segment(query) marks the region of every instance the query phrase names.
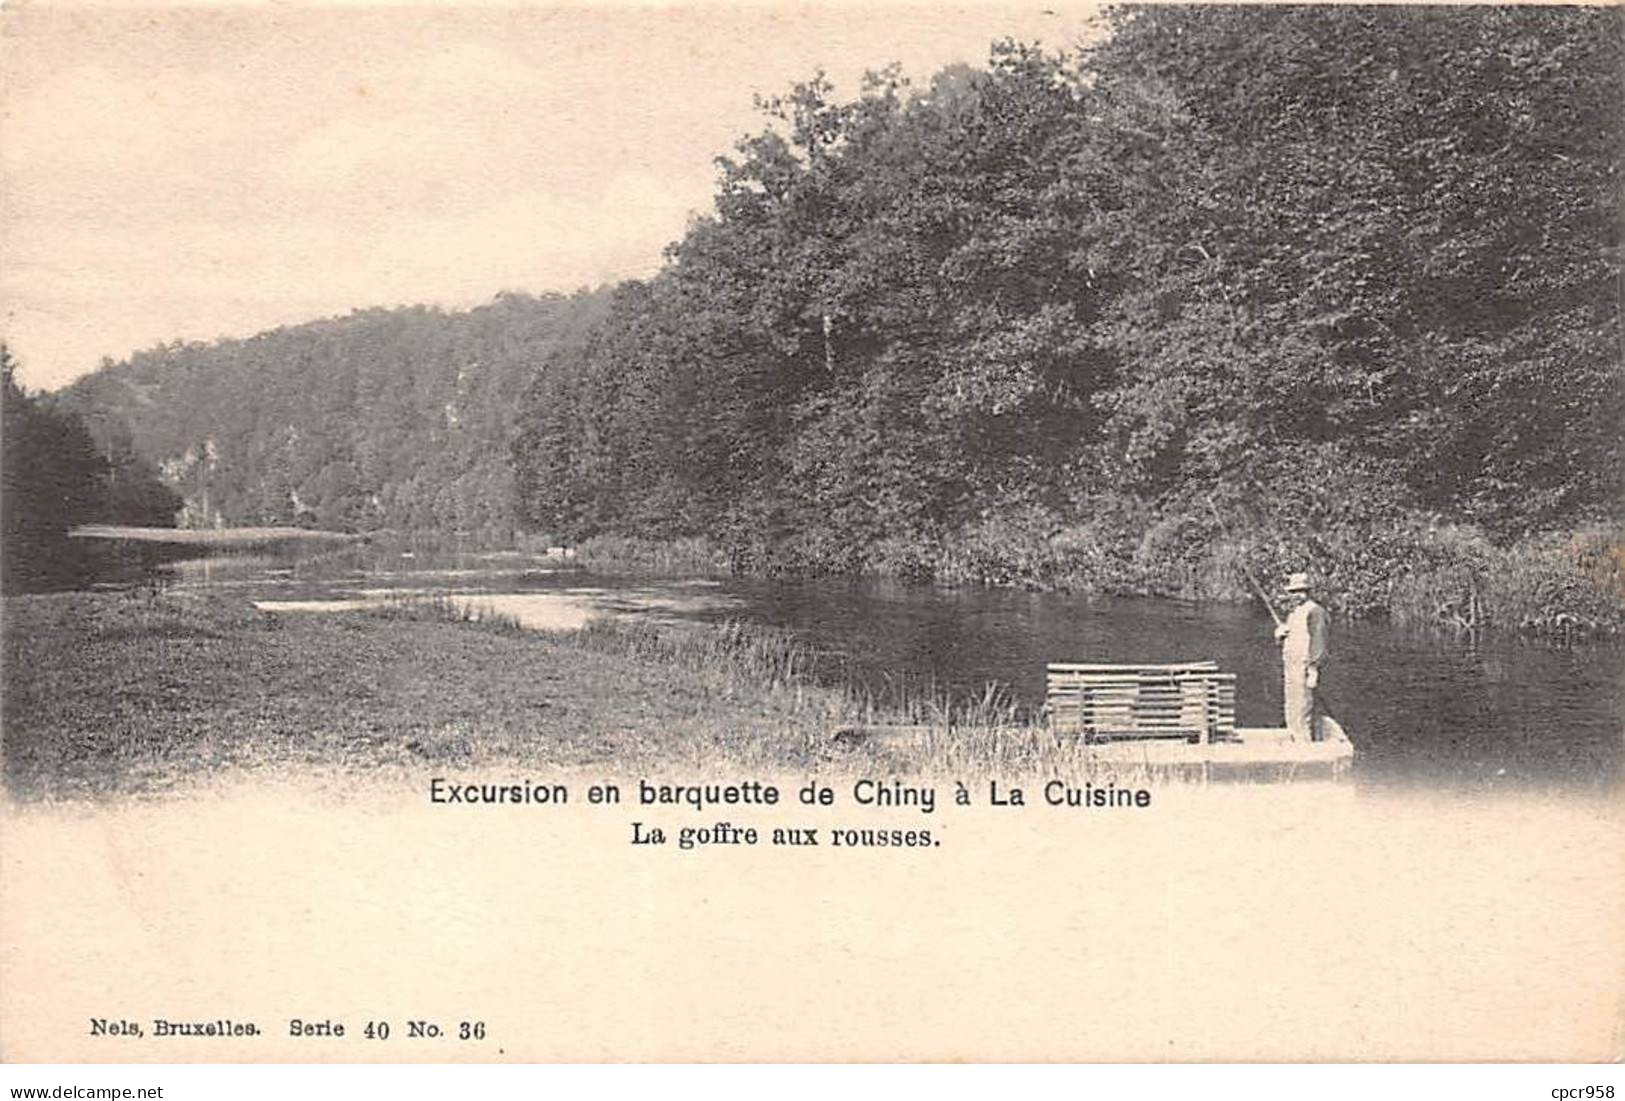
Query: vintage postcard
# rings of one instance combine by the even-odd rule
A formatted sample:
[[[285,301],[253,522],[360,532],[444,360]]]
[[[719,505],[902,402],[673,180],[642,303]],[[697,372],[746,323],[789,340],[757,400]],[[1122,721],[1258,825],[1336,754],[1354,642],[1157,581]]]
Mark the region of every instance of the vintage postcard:
[[[9,1063],[842,1061],[1615,1062],[1625,1050],[1625,530],[1621,504],[1621,152],[1625,145],[1625,16],[1618,7],[1108,6],[1031,3],[104,4],[23,0],[0,11],[0,283],[4,344],[0,1057]]]

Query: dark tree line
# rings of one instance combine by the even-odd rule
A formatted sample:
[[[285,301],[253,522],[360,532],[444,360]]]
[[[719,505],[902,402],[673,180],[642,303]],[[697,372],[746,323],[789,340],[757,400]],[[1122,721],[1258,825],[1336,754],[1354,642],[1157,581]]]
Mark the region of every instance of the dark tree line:
[[[524,519],[566,536],[710,534],[745,562],[817,570],[876,569],[1045,583],[1054,572],[1092,572],[1107,584],[1195,567],[1222,533],[1211,508],[1371,590],[1442,523],[1467,524],[1501,542],[1613,516],[1621,483],[1620,209],[1623,17],[1618,9],[1265,7],[1119,9],[1101,45],[1057,54],[1006,42],[985,71],[947,69],[919,88],[888,69],[845,102],[820,78],[766,104],[770,125],[721,161],[715,215],[695,222],[653,279],[623,287],[580,353],[554,358],[532,388],[515,455]]]
[[[78,416],[49,399],[27,394],[15,380],[15,363],[7,347],[0,343],[0,445],[4,455],[0,465],[0,578],[5,592],[35,591],[72,585],[83,580],[89,549],[67,538],[70,528],[85,523],[117,523],[144,526],[173,526],[180,501],[135,452],[127,437],[112,436],[105,445],[96,441]]]

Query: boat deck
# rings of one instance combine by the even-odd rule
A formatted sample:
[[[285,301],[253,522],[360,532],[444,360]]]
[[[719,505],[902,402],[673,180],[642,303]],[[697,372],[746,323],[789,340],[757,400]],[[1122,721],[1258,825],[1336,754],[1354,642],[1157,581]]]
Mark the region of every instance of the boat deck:
[[[1234,738],[1195,744],[1187,741],[1136,739],[1089,745],[1088,752],[1102,761],[1171,771],[1200,770],[1204,775],[1255,774],[1259,779],[1324,777],[1337,778],[1347,775],[1353,766],[1354,746],[1334,720],[1325,719],[1327,737],[1319,741],[1294,740],[1285,728],[1236,728]]]
[[[1205,742],[1166,738],[1139,738],[1079,744],[1081,753],[1104,764],[1143,769],[1170,777],[1264,781],[1346,778],[1351,773],[1355,747],[1335,720],[1326,718],[1324,741],[1305,741],[1292,738],[1285,728],[1237,728],[1230,738]],[[843,727],[832,734],[837,744],[852,747],[867,745],[907,745],[929,749],[957,736],[953,729],[914,725],[864,725]],[[1044,727],[1013,727],[990,732],[1008,737],[1041,737],[1078,744],[1075,736],[1055,734]]]

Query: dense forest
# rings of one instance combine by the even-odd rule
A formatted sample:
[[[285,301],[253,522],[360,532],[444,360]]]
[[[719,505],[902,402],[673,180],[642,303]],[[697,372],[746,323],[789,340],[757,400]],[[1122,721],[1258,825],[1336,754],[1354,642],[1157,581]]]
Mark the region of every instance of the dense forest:
[[[1622,367],[1620,242],[1625,16],[1617,7],[1153,7],[1116,9],[1093,44],[1055,51],[1004,42],[985,68],[951,67],[917,84],[892,67],[844,99],[820,76],[763,103],[765,128],[719,159],[715,211],[694,220],[653,277],[575,298],[506,296],[471,313],[380,309],[228,342],[155,348],[82,380],[63,396],[101,440],[124,430],[185,498],[184,524],[294,522],[354,530],[435,528],[503,537],[519,525],[568,542],[698,541],[740,570],[838,572],[1202,596],[1241,596],[1244,573],[1313,568],[1345,612],[1423,610],[1538,624],[1560,614],[1619,620]]]
[[[98,437],[127,433],[184,498],[182,526],[291,524],[349,531],[461,531],[500,541],[513,535],[513,475],[508,446],[521,396],[539,367],[553,356],[569,358],[607,307],[607,293],[568,296],[501,295],[492,304],[463,313],[421,307],[367,311],[267,332],[250,339],[160,346],[86,376],[60,395]]]
[[[847,101],[818,79],[766,104],[770,126],[722,160],[715,215],[693,224],[654,279],[623,287],[582,355],[552,362],[530,393],[516,460],[525,519],[572,537],[707,535],[747,568],[850,571],[1212,595],[1239,582],[1225,560],[1247,553],[1262,568],[1312,567],[1328,577],[1346,609],[1375,610],[1392,601],[1396,582],[1483,558],[1524,537],[1608,521],[1618,504],[1624,402],[1619,314],[1622,15],[1619,9],[1278,7],[1120,9],[1099,46],[1057,53],[1004,43],[986,71],[948,69],[918,88],[887,70]],[[1619,568],[1593,539],[1588,567]]]

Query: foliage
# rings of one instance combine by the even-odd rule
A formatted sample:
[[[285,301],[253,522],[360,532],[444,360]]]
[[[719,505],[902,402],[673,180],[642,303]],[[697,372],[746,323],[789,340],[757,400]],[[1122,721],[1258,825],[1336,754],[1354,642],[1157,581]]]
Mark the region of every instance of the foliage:
[[[602,573],[692,578],[729,572],[729,563],[716,546],[703,537],[660,540],[615,536],[595,536],[574,547],[575,554],[568,561],[586,570]]]
[[[180,501],[158,480],[154,471],[136,455],[126,439],[114,439],[99,447],[79,417],[48,399],[26,394],[14,379],[15,365],[8,348],[0,343],[0,390],[3,394],[3,424],[0,428],[4,481],[0,488],[0,514],[3,518],[4,592],[15,592],[57,588],[76,582],[87,566],[85,549],[69,540],[67,533],[75,525],[96,522],[172,527]]]
[[[1622,13],[1612,9],[1154,8],[1117,9],[1099,45],[1058,55],[1004,42],[982,72],[958,66],[915,88],[894,69],[872,75],[857,98],[842,102],[821,76],[763,104],[769,125],[720,161],[716,214],[693,224],[653,280],[623,289],[584,355],[554,361],[530,393],[516,471],[526,519],[574,538],[596,534],[707,535],[749,569],[889,572],[956,580],[1238,596],[1240,565],[1263,577],[1312,566],[1346,613],[1382,612],[1399,580],[1437,560],[1436,521],[1474,525],[1498,545],[1551,528],[1601,522],[1617,510],[1624,403],[1618,318]]]
[[[601,306],[595,295],[531,297],[504,293],[489,305],[462,314],[430,309],[369,310],[236,340],[160,346],[104,368],[72,385],[61,399],[84,415],[101,440],[122,432],[134,449],[156,461],[185,501],[187,526],[289,524],[352,532],[378,529],[464,531],[501,539],[513,529],[513,477],[506,450],[519,399],[533,372],[555,347],[579,340]]]
[[[1622,70],[1621,14],[1618,10],[1290,8],[1145,8],[1122,13],[1094,60],[1114,142],[1127,151],[1154,137],[1156,171],[1138,174],[1109,215],[1114,231],[1102,235],[1101,259],[1124,273],[1124,291],[1109,312],[1110,340],[1125,365],[1125,383],[1109,400],[1130,458],[1128,474],[1144,479],[1226,469],[1244,453],[1335,441],[1352,454],[1377,461],[1425,507],[1451,513],[1505,537],[1598,514],[1615,505],[1620,483],[1619,425],[1625,417],[1618,296]]]
[[[1396,581],[1388,612],[1398,622],[1441,627],[1460,632],[1497,628],[1525,631],[1563,641],[1620,633],[1625,627],[1625,532],[1603,528],[1558,535],[1535,536],[1503,548],[1489,543],[1467,529],[1443,527],[1428,531],[1415,567]]]

